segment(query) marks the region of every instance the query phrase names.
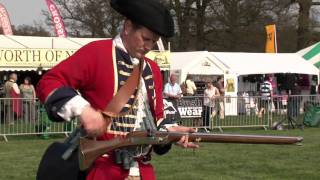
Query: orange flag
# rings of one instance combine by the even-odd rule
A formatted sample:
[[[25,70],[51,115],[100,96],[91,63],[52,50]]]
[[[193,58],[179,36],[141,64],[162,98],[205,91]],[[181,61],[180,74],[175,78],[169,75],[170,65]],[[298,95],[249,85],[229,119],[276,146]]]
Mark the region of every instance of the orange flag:
[[[277,53],[277,49],[276,34],[276,27],[273,23],[273,25],[267,25],[266,28],[265,26],[267,35],[266,40],[266,47],[265,49],[266,53]]]

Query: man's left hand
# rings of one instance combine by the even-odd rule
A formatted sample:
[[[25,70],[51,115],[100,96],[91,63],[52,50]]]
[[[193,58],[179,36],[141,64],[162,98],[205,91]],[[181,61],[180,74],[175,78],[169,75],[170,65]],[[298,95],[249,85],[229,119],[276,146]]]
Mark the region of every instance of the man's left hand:
[[[189,140],[188,136],[182,136],[181,138],[176,144],[182,147],[187,148],[197,148],[200,146],[192,142],[189,142]],[[197,131],[194,128],[182,126],[173,126],[175,127],[170,127],[166,129],[170,132],[184,132],[193,133]]]

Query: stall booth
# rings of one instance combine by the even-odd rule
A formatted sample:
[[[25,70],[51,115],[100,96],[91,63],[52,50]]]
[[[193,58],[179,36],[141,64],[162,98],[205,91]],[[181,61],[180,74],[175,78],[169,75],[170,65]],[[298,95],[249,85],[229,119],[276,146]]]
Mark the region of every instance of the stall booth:
[[[151,50],[153,51],[149,51],[146,55],[146,57],[156,62],[160,69],[160,71],[162,76],[162,80],[165,84],[166,83],[168,78],[169,78],[170,73],[171,59],[171,52],[168,50],[158,51],[160,50]]]
[[[19,85],[23,83],[24,78],[28,76],[31,78],[31,83],[35,86],[40,79],[44,72],[48,70],[71,55],[80,48],[88,43],[100,39],[92,38],[70,38],[48,37],[19,36],[10,36],[0,35],[0,99],[4,96],[3,86],[5,82],[9,78],[9,74],[15,72],[18,76],[17,84]],[[4,114],[3,101],[0,101],[0,119],[4,119]]]
[[[241,53],[211,52],[211,54],[215,59],[215,60],[220,62],[226,66],[227,70],[224,76],[226,91],[226,96],[234,97],[240,94],[245,91],[257,91],[257,81],[255,84],[251,84],[250,83],[243,80],[249,76],[247,75],[255,75],[278,74],[302,74],[310,76],[314,75],[315,76],[319,76],[319,69],[314,66],[306,61],[300,56],[294,53]],[[226,115],[237,115],[238,108],[230,108],[237,105],[236,98],[232,99],[234,101],[228,101],[228,97],[225,103]]]
[[[179,84],[183,83],[186,79],[187,75],[191,75],[197,87],[197,92],[195,96],[186,96],[176,101],[176,111],[169,111],[172,112],[179,112],[179,116],[178,119],[184,119],[183,123],[188,126],[199,127],[200,122],[202,114],[203,98],[203,93],[205,86],[205,82],[209,81],[213,82],[218,76],[222,76],[225,72],[224,65],[218,61],[215,61],[212,55],[207,51],[196,51],[192,52],[171,52],[170,73],[175,73],[178,77],[178,82]],[[190,124],[191,122],[196,124]]]
[[[221,76],[225,74],[227,69],[220,61],[216,61],[212,55],[207,51],[196,51],[192,52],[171,52],[171,64],[170,71],[176,73],[178,76],[178,83],[182,84],[181,83],[185,81],[188,74],[192,76],[198,88],[198,94],[203,94],[204,86],[204,82],[208,81],[212,82],[216,80],[217,76]]]
[[[35,84],[41,76],[43,72],[51,68],[63,60],[70,56],[76,51],[83,46],[90,42],[98,40],[103,38],[70,38],[48,37],[20,36],[10,36],[0,35],[0,78],[2,82],[8,78],[8,74],[12,72],[17,72],[18,76],[18,84],[21,83],[24,76],[30,76],[33,80],[33,84]]]

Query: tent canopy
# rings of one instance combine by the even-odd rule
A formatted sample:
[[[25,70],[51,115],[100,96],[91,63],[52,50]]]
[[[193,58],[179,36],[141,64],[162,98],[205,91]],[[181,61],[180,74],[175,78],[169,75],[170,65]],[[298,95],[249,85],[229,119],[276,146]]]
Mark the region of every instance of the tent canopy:
[[[211,52],[211,55],[217,60],[224,64],[228,69],[229,73],[233,73],[238,75],[261,74],[286,73],[308,74],[311,75],[319,75],[319,70],[314,66],[306,61],[298,55],[293,53],[241,53]]]
[[[50,37],[19,36],[10,36],[0,35],[0,71],[29,71],[35,70],[40,66],[44,69],[49,69],[68,57],[80,48],[90,42],[107,38],[72,38]]]
[[[0,48],[33,48],[60,49],[78,49],[83,46],[90,42],[98,40],[107,39],[105,38],[72,38],[52,37],[48,37],[26,36],[12,36],[0,35]]]
[[[297,54],[298,54],[304,58],[304,59],[313,64],[318,68],[320,68],[320,42],[317,43],[312,45],[308,47],[297,52]]]
[[[215,61],[212,55],[207,51],[196,51],[192,52],[171,52],[171,61],[170,68],[173,72],[177,70],[181,71],[180,81],[184,80],[186,78],[187,74],[198,75],[223,75],[225,67],[219,61]]]

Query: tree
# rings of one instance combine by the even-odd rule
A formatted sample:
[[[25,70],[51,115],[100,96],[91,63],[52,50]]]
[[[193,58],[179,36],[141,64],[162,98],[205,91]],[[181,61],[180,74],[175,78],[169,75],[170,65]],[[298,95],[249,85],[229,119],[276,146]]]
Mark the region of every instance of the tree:
[[[290,22],[285,14],[288,8],[288,3],[284,3],[283,0],[263,0],[259,1],[245,0],[187,0],[183,1],[175,0],[171,0],[167,2],[175,17],[177,26],[177,35],[175,39],[176,46],[175,50],[181,51],[192,50],[227,51],[251,51],[260,52],[264,50],[265,38],[265,32],[264,27],[266,24],[273,23],[276,21],[281,22]]]
[[[36,24],[32,26],[28,25],[21,25],[17,27],[13,27],[13,33],[14,35],[31,36],[39,36],[46,37],[50,36],[50,33],[42,26],[38,24]]]
[[[298,4],[299,8],[299,15],[297,33],[298,38],[297,43],[297,47],[298,49],[302,49],[311,44],[312,42],[312,33],[310,29],[311,22],[310,15],[310,10],[312,6],[315,6],[320,5],[320,2],[315,2],[311,0],[292,0],[291,2],[295,4],[295,3]]]
[[[286,13],[288,6],[281,0],[263,0],[259,1],[243,0],[219,0],[214,3],[210,3],[212,14],[210,18],[212,23],[210,25],[211,32],[208,36],[207,42],[208,42],[213,51],[234,51],[257,52],[264,52],[265,40],[265,25],[276,23],[279,28],[290,22],[284,17],[287,17]]]
[[[69,34],[73,34],[74,36],[105,37],[115,36],[117,34],[120,23],[124,18],[121,16],[112,9],[109,4],[109,0],[55,0],[55,3],[58,7],[65,24],[68,30],[67,30]],[[47,19],[46,21],[48,25],[52,25],[51,15],[47,11],[43,11],[43,14],[46,15]]]
[[[190,46],[189,45],[192,38],[190,30],[192,19],[191,21],[192,16],[191,11],[192,7],[191,7],[195,0],[187,0],[183,1],[177,0],[170,0],[168,5],[172,12],[174,12],[173,15],[175,16],[177,31],[177,36],[175,41],[177,45],[173,47],[177,50],[188,50]]]
[[[170,40],[174,51],[204,50],[215,51],[234,51],[257,52],[264,52],[266,35],[264,26],[268,24],[277,24],[278,48],[278,52],[293,52],[306,46],[310,41],[318,39],[310,29],[310,20],[309,13],[311,1],[311,6],[316,4],[310,0],[261,0],[257,1],[247,0],[160,0],[170,9],[175,21],[176,36]],[[69,35],[87,37],[113,37],[119,32],[119,28],[123,17],[113,10],[109,4],[109,0],[55,0],[67,28]],[[47,17],[46,23],[52,26],[51,16],[48,12],[44,12]]]

